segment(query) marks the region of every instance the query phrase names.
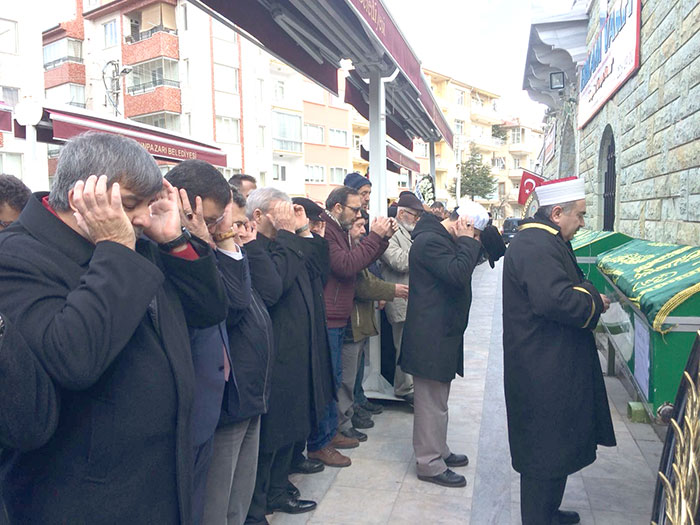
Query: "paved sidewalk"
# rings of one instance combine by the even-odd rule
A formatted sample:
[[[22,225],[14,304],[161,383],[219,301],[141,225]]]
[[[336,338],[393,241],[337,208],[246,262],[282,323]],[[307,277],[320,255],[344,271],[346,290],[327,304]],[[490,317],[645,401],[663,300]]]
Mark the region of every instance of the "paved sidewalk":
[[[455,470],[467,477],[466,488],[445,488],[417,480],[412,444],[412,412],[401,403],[385,403],[384,413],[374,417],[375,427],[366,431],[370,438],[358,448],[344,452],[352,458],[352,467],[340,469],[327,468],[321,473],[307,476],[294,474],[291,479],[300,488],[303,498],[314,499],[320,504],[314,512],[301,515],[274,514],[268,518],[273,525],[312,523],[330,525],[353,524],[426,524],[519,525],[519,477],[510,466],[502,382],[501,264],[493,270],[485,263],[477,268],[473,281],[473,300],[469,326],[465,334],[465,377],[453,381],[449,403],[450,411],[448,442],[454,452],[468,454],[470,465]],[[618,444],[616,448],[600,448],[597,462],[569,478],[562,507],[580,512],[582,525],[645,525],[649,523],[655,479],[662,445],[650,425],[629,423],[626,419],[626,404],[629,398],[622,384],[616,378],[606,378],[606,382]]]

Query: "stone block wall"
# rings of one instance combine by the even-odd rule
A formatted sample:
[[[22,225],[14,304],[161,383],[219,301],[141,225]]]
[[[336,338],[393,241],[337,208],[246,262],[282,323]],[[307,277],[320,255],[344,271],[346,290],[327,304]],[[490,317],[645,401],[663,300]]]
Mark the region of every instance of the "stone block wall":
[[[617,180],[615,230],[634,236],[655,241],[699,245],[700,240],[700,103],[700,4],[696,0],[642,0],[641,67],[605,105],[589,124],[579,131],[579,173],[587,182],[589,226],[601,229],[603,224],[603,191],[607,144],[611,134],[615,142]],[[591,23],[598,27],[597,8],[593,5]],[[594,36],[596,32],[591,30],[588,37]]]

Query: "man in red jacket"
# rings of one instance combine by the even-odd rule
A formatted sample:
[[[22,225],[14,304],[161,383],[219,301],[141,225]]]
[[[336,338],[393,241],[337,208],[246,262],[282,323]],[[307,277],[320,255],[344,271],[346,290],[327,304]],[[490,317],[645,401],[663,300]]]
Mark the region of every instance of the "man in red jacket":
[[[342,372],[341,355],[345,330],[352,310],[356,278],[358,273],[380,257],[388,245],[388,240],[393,234],[397,227],[394,221],[385,217],[375,219],[368,234],[359,245],[351,247],[348,232],[354,221],[361,216],[362,200],[357,190],[343,185],[333,190],[326,200],[325,235],[329,247],[330,271],[324,291],[329,342],[336,389],[340,386]],[[337,448],[354,448],[360,445],[358,440],[344,436],[336,430],[338,425],[336,403],[332,400],[326,414],[308,440],[308,458],[319,460],[329,466],[350,466],[350,459],[337,452]]]

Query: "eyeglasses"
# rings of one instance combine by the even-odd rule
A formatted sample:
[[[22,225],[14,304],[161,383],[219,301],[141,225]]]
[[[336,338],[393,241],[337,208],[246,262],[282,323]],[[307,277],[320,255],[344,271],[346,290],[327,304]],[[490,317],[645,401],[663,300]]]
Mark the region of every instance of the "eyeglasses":
[[[403,210],[403,211],[414,217],[421,217],[423,213],[422,211],[412,212],[406,209]]]
[[[342,205],[344,208],[348,208],[352,210],[356,215],[362,208],[362,206],[354,207],[353,207],[346,205]]]
[[[217,225],[224,220],[224,215],[223,215],[216,219],[209,219],[205,218],[204,221],[206,226],[209,228],[213,227]]]

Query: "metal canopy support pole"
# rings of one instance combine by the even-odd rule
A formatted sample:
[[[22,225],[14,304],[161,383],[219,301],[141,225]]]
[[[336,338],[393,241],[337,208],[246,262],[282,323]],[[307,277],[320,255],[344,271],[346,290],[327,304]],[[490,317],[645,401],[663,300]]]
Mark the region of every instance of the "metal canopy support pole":
[[[369,81],[370,152],[370,179],[372,183],[372,191],[370,201],[370,217],[386,216],[387,212],[386,155],[386,112],[385,87],[380,70],[373,68],[370,72]],[[369,361],[366,365],[363,386],[368,396],[386,398],[393,398],[393,387],[381,374],[381,347],[380,336],[370,337],[369,348]],[[376,326],[381,326],[378,318]]]
[[[386,115],[385,86],[379,70],[374,69],[370,72],[369,95],[370,139],[370,179],[372,183],[372,190],[370,204],[371,217],[386,216],[386,201],[387,197],[386,180]]]
[[[430,175],[432,179],[434,187],[436,185],[436,160],[435,147],[435,143],[432,139],[429,143],[430,167]]]

